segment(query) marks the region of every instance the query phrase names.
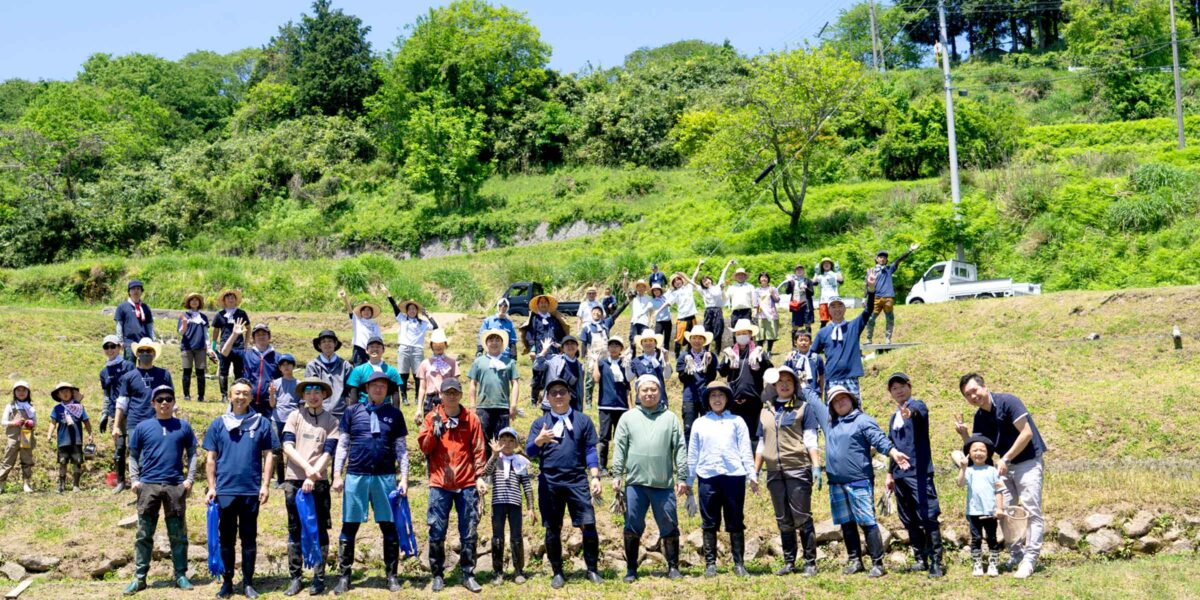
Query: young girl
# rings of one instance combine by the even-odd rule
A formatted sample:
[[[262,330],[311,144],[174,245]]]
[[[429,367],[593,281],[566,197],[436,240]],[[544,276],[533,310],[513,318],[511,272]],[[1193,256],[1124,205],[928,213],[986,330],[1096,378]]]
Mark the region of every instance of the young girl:
[[[829,422],[828,409],[821,400],[821,395],[824,388],[824,361],[821,356],[811,352],[812,336],[807,330],[796,330],[794,337],[794,350],[785,358],[784,365],[790,368],[796,373],[800,387],[798,393],[818,415],[823,431],[827,430]]]
[[[379,312],[378,305],[369,302],[365,302],[357,307],[352,308],[351,302],[344,290],[339,290],[338,295],[343,302],[345,310],[348,314],[352,325],[352,342],[353,350],[351,363],[356,367],[368,361],[367,346],[369,340],[376,337],[382,337],[381,329],[375,319]]]
[[[665,352],[669,354],[671,350],[672,332],[671,300],[666,295],[661,285],[653,284],[650,291],[654,318],[654,331],[662,340],[661,346]]]
[[[446,355],[445,351],[448,345],[448,340],[443,330],[437,329],[430,334],[430,342],[431,356],[421,362],[416,371],[416,376],[420,383],[417,398],[418,402],[417,423],[423,423],[425,414],[441,403],[440,392],[442,381],[447,378],[459,378],[459,371],[456,358]]]
[[[773,346],[778,337],[779,322],[777,305],[780,300],[779,292],[770,283],[770,277],[768,273],[762,271],[758,276],[759,287],[755,290],[756,314],[756,320],[759,327],[758,341],[766,346],[768,354],[773,351]]]
[[[986,576],[998,576],[1000,545],[997,540],[997,521],[1005,516],[1004,507],[1003,484],[996,468],[990,464],[994,448],[990,439],[977,435],[971,437],[964,443],[963,450],[970,463],[961,465],[957,483],[967,489],[967,514],[971,537],[970,545],[973,562],[973,576],[983,576],[985,572],[982,560],[982,540],[985,534],[990,557]]]
[[[628,377],[628,381],[635,381],[642,375],[651,374],[659,381],[660,401],[664,407],[667,403],[666,388],[665,381],[670,378],[672,367],[667,354],[660,346],[663,339],[660,334],[652,334],[647,331],[635,339],[635,346],[641,349],[641,354],[630,361]]]
[[[92,443],[92,432],[89,418],[81,402],[82,397],[78,388],[71,384],[63,382],[57,385],[51,392],[51,398],[57,402],[50,414],[50,425],[47,432],[47,443],[57,441],[58,485],[58,493],[64,493],[68,463],[72,466],[73,491],[78,493],[84,456],[83,449],[85,428],[87,433],[87,443]]]
[[[681,355],[688,345],[685,338],[687,332],[691,330],[696,324],[697,318],[697,312],[695,300],[695,284],[694,279],[699,273],[700,267],[699,263],[690,278],[682,272],[676,272],[670,279],[671,292],[667,296],[676,309],[675,337],[676,359]]]
[[[712,277],[706,275],[699,280],[699,292],[704,303],[703,325],[706,331],[713,333],[713,352],[720,354],[722,346],[722,340],[725,330],[723,309],[724,305],[724,288],[726,276],[731,265],[736,264],[732,258],[726,264],[721,272],[718,281],[714,283]],[[701,266],[706,262],[702,258],[699,262]]]
[[[35,445],[34,432],[36,425],[36,414],[31,402],[29,384],[24,381],[17,381],[12,387],[12,399],[3,412],[2,425],[4,426],[7,439],[5,454],[0,467],[0,493],[4,493],[7,477],[19,458],[21,466],[24,492],[29,493],[33,491],[31,484],[34,462],[33,452]]]
[[[410,386],[419,391],[419,385],[411,382],[412,377],[420,378],[417,372],[424,357],[425,334],[439,327],[427,310],[414,300],[410,300],[397,304],[386,287],[380,287],[393,308],[396,320],[399,325],[398,342],[398,360],[397,369],[401,377],[400,391],[402,404],[408,405],[408,390]]]
[[[506,427],[499,432],[497,440],[490,442],[492,453],[483,473],[490,483],[492,492],[492,556],[496,582],[503,580],[504,564],[504,528],[507,521],[512,549],[513,581],[518,584],[525,583],[522,526],[522,498],[524,498],[530,521],[535,519],[533,491],[529,470],[530,462],[526,457],[515,453],[517,445],[517,433],[512,427]]]
[[[820,287],[819,320],[822,328],[831,320],[828,305],[831,300],[839,296],[838,289],[840,283],[845,280],[840,270],[840,266],[828,257],[823,257],[817,269],[817,273],[813,280],[815,285]]]
[[[196,376],[197,396],[199,401],[203,403],[205,394],[205,362],[208,351],[208,337],[209,320],[201,311],[203,307],[203,295],[196,293],[190,293],[184,299],[185,312],[178,317],[177,330],[181,336],[180,343],[183,380],[184,401],[190,401],[191,379],[193,370]]]

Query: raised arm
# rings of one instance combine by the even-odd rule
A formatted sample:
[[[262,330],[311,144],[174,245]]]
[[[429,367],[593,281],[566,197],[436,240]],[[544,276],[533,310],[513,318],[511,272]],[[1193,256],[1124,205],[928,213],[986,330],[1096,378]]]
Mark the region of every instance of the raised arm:
[[[907,251],[900,256],[895,259],[891,264],[893,271],[898,265],[898,264],[910,256],[913,252],[919,248],[920,244],[918,243],[914,243],[909,246]]]

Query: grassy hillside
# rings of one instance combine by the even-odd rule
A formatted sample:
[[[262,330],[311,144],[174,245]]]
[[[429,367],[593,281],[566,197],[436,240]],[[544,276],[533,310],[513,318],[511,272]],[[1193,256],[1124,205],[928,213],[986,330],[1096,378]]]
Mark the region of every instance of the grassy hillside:
[[[915,379],[915,393],[930,404],[944,524],[965,536],[964,499],[944,458],[957,444],[952,415],[968,411],[956,388],[957,375],[973,369],[985,373],[993,389],[1016,393],[1027,402],[1048,444],[1046,506],[1050,523],[1104,509],[1124,515],[1142,507],[1160,513],[1158,528],[1167,528],[1197,511],[1193,499],[1200,495],[1196,465],[1186,461],[1200,452],[1194,433],[1200,420],[1187,403],[1200,393],[1200,320],[1195,287],[1051,294],[1040,298],[982,301],[898,308],[897,339],[924,344],[870,359],[863,383],[866,410],[882,423],[892,414],[883,388],[886,376],[903,369]],[[90,464],[83,498],[45,493],[0,495],[0,546],[61,556],[72,564],[64,581],[38,583],[32,597],[104,597],[117,592],[119,582],[90,582],[88,572],[105,560],[129,555],[133,532],[116,528],[116,522],[129,514],[128,497],[114,498],[102,488],[103,473],[109,469],[109,441],[101,440],[101,456]],[[4,379],[29,378],[40,415],[51,408],[46,390],[60,378],[81,384],[87,406],[96,412],[100,394],[95,375],[102,361],[96,341],[110,329],[110,319],[97,310],[10,307],[0,312],[0,335],[8,360]],[[1024,598],[1030,590],[1049,596],[1094,595],[1096,581],[1120,580],[1107,597],[1182,597],[1194,592],[1195,561],[1162,557],[1129,563],[1083,563],[1084,556],[1050,543],[1045,574],[1019,587]],[[955,553],[950,578],[936,584],[898,573],[877,584],[833,574],[838,546],[823,548],[823,574],[803,588],[821,597],[897,588],[942,597],[1006,597],[1019,593],[1011,580],[973,581]],[[339,315],[316,313],[265,313],[258,317],[271,323],[275,346],[305,361],[315,356],[308,341],[322,327],[346,328]],[[261,518],[260,570],[269,573],[265,590],[279,585],[285,529],[281,495],[275,492]],[[733,578],[725,574],[714,583],[690,579],[678,585],[648,577],[634,587],[640,594],[726,597]],[[767,497],[763,494],[747,501],[749,530],[766,545],[775,532]],[[470,353],[482,314],[468,314],[450,327],[451,352]],[[203,511],[197,494],[190,507],[194,570],[202,573]],[[791,593],[798,582],[763,576],[744,584],[769,597]],[[52,450],[38,440],[36,485],[42,491],[52,486]],[[224,409],[217,403],[182,405],[183,412],[201,429]],[[541,595],[549,592],[543,577],[523,587],[486,588],[492,597]],[[614,551],[621,521],[602,507],[601,530],[606,552]],[[377,533],[366,531],[365,570],[378,582]],[[1175,323],[1188,333],[1183,351],[1173,351],[1169,331]],[[162,365],[178,375],[178,353],[168,343]],[[422,483],[414,485],[414,514],[421,514],[427,497]],[[765,575],[778,560],[766,557],[752,561],[752,571]],[[822,492],[813,501],[817,519],[828,519],[828,504]],[[611,570],[603,594],[627,594]],[[684,535],[698,529],[698,518],[683,517]],[[423,481],[424,463],[416,458],[412,481]],[[673,410],[678,410],[679,387],[669,383]],[[421,568],[409,560],[403,572],[420,577]],[[900,525],[893,515],[882,522],[895,531]],[[517,429],[527,430],[532,417],[521,418]],[[529,535],[540,538],[540,526],[529,525]],[[166,564],[158,561],[154,573],[161,575]],[[1095,342],[1084,339],[1089,333],[1101,334]],[[522,359],[522,373],[528,376],[529,363]],[[151,597],[170,594],[160,588]]]

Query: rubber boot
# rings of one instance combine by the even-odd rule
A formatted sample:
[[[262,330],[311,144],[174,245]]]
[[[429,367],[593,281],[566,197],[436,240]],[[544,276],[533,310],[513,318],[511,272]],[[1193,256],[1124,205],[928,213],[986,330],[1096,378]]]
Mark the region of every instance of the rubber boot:
[[[241,551],[243,594],[249,598],[257,598],[258,594],[253,586],[253,582],[256,563],[257,551],[256,545],[252,544],[247,544],[243,539]],[[232,566],[232,561],[225,564]]]
[[[74,465],[72,473],[72,479],[73,491],[77,492],[80,491],[80,483],[82,472],[82,467],[79,465]]]
[[[990,553],[990,560],[986,574],[990,577],[994,577],[999,575],[999,568],[1000,561],[999,557],[1000,553],[999,550],[992,550]]]
[[[843,575],[852,575],[861,572],[865,570],[862,560],[862,552],[861,543],[857,528],[855,524],[852,522],[841,526],[843,537],[847,552],[848,559],[847,564],[843,571]]]
[[[137,523],[137,531],[135,545],[135,554],[134,559],[136,580],[145,582],[149,571],[153,548],[153,540],[157,525],[157,519],[153,520],[139,516]]]
[[[473,540],[463,542],[460,554],[460,559],[459,563],[462,574],[462,586],[472,593],[479,593],[482,589],[474,577],[474,570],[476,550],[476,542]]]
[[[221,403],[228,403],[228,376],[222,375],[218,377],[219,388],[221,396]]]
[[[321,561],[314,567],[312,579],[309,589],[309,596],[318,596],[324,594],[326,587],[326,567],[327,557],[322,553]],[[325,546],[321,547],[324,551]]]
[[[192,369],[182,369],[182,378],[184,397],[185,399],[190,400],[191,396],[190,389],[191,391],[191,377]]]
[[[868,575],[869,578],[875,578],[880,577],[886,574],[886,570],[884,566],[884,548],[879,526],[876,526],[869,529],[866,533],[866,544],[872,563],[872,567]]]
[[[629,531],[624,531],[624,552],[627,570],[624,580],[625,583],[633,583],[637,578],[637,574],[638,560],[640,548],[640,536],[633,532]]]
[[[383,552],[386,580],[386,584],[389,591],[394,593],[400,591],[401,586],[397,577],[399,556],[399,540],[385,538],[383,542]]]
[[[444,588],[444,574],[445,546],[444,541],[431,541],[429,543],[429,563],[431,575],[431,588],[433,592],[441,592]]]
[[[187,577],[188,563],[188,540],[186,523],[183,517],[167,517],[165,521],[169,544],[176,587],[182,590],[190,590],[194,588]]]
[[[561,531],[556,531],[546,530],[545,535],[546,557],[551,566],[552,574],[551,589],[561,589],[565,584],[565,578],[563,574]]]
[[[926,552],[928,556],[930,578],[940,578],[944,576],[945,572],[943,562],[943,553],[944,551],[939,526],[935,526],[927,530],[928,532]]]
[[[817,575],[816,558],[816,540],[815,527],[810,519],[799,531],[804,560],[804,568],[802,575],[806,577],[811,577]]]
[[[61,465],[59,469],[58,481],[57,488],[57,492],[62,495],[65,491],[66,473],[67,465]]]
[[[197,399],[200,402],[204,402],[206,392],[205,369],[196,369],[195,372],[196,377]]]
[[[503,582],[504,572],[504,539],[501,537],[493,537],[491,540],[491,551],[494,574],[494,582],[499,583]]]
[[[299,593],[302,588],[302,571],[303,563],[299,545],[289,541],[287,547],[288,562],[290,581],[288,586],[284,592],[284,596],[293,596]]]
[[[679,564],[680,539],[678,534],[672,536],[661,538],[662,546],[668,569],[667,577],[672,580],[682,579],[682,575],[678,568]]]
[[[973,567],[972,572],[972,576],[979,577],[983,576],[985,574],[982,557],[982,551],[979,549],[972,548],[971,552]]]
[[[597,454],[599,461],[599,472],[602,477],[610,475],[607,469],[608,459],[608,444],[601,442],[596,445]]]
[[[334,595],[342,595],[351,589],[351,580],[352,566],[354,561],[355,547],[355,541],[339,540],[339,549],[338,553],[340,574],[338,582],[334,589]]]
[[[734,575],[741,577],[746,577],[749,575],[744,565],[745,545],[745,537],[744,532],[730,532],[731,557],[734,564]]]
[[[598,565],[600,553],[598,533],[594,525],[584,525],[582,529],[582,548],[586,571],[585,578],[591,583],[600,585],[603,581],[598,571]]]
[[[524,570],[525,556],[523,539],[515,535],[511,541],[512,551],[512,563],[514,575],[514,582],[518,584],[523,584],[526,580],[526,576]]]
[[[782,576],[787,575],[793,572],[797,553],[797,537],[795,531],[781,531],[780,534],[783,553],[783,567],[777,571],[776,575]]]
[[[703,530],[703,553],[706,567],[705,570],[705,577],[713,577],[717,575],[716,565],[717,551],[717,534],[716,530]]]

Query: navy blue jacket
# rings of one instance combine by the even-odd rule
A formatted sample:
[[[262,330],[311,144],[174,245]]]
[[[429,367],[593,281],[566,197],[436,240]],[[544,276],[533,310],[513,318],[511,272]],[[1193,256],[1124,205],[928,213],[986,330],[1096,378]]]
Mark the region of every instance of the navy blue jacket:
[[[827,381],[836,381],[863,377],[860,341],[861,335],[873,309],[874,293],[867,295],[867,301],[861,314],[853,320],[847,320],[840,324],[830,322],[818,332],[811,350],[814,353],[823,353],[826,360],[825,368]],[[843,328],[843,340],[833,341],[833,330],[838,327]]]
[[[910,470],[901,470],[890,458],[890,471],[894,478],[911,477],[921,474],[933,476],[934,468],[929,433],[929,411],[925,403],[911,397],[907,404],[912,416],[908,420],[899,417],[900,409],[896,410],[889,422],[889,439],[896,448],[910,458]],[[901,419],[903,425],[899,428],[895,427],[897,418]]]
[[[832,416],[832,421],[826,439],[826,470],[830,484],[847,484],[858,481],[873,480],[874,476],[870,450],[873,448],[881,454],[887,454],[893,447],[892,443],[873,419],[856,407],[851,412],[842,417]]]
[[[539,447],[534,443],[544,424],[552,429],[556,419],[551,415],[544,415],[533,421],[527,438],[526,454],[532,459],[538,460],[540,480],[552,486],[587,486],[587,469],[598,466],[595,447],[598,442],[596,430],[590,418],[580,411],[571,411],[572,430],[564,429],[562,438]]]

